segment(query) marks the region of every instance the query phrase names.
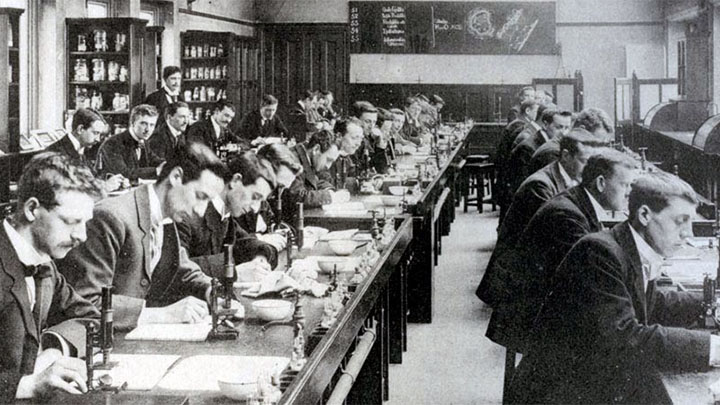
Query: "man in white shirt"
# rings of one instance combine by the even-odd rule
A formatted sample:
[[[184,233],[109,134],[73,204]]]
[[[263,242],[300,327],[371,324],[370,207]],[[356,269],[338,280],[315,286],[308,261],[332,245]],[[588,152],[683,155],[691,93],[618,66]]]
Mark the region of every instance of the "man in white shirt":
[[[96,318],[100,315],[93,305],[78,295],[57,270],[52,260],[64,257],[68,251],[86,240],[86,223],[92,216],[94,202],[101,194],[101,183],[96,181],[88,168],[74,163],[66,155],[50,152],[35,156],[25,168],[18,185],[18,211],[4,220],[0,232],[0,284],[4,292],[0,297],[0,343],[0,403],[8,403],[14,399],[29,398],[48,395],[57,390],[78,393],[87,391],[84,361],[69,357],[71,354],[82,355],[85,349],[84,326],[72,318]]]

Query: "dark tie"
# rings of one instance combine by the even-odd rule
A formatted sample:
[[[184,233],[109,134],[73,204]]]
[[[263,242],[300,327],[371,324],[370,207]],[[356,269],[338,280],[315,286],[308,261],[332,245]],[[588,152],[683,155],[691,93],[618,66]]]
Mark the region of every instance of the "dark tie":
[[[37,265],[25,266],[25,277],[33,277],[39,279],[51,277],[53,271],[54,265],[52,261],[51,261]]]
[[[33,266],[25,266],[25,273],[26,277],[34,276],[35,282],[35,304],[32,312],[37,329],[38,335],[39,336],[42,329],[42,323],[41,314],[44,304],[44,300],[48,298],[44,296],[44,291],[43,284],[52,276],[54,269],[54,263],[52,261]]]

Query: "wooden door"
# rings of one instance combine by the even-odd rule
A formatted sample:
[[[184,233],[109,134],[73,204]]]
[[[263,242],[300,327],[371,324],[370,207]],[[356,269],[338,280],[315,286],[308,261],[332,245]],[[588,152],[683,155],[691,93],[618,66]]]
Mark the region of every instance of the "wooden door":
[[[238,102],[237,109],[238,109],[237,116],[241,117],[253,110],[259,107],[260,90],[259,83],[260,76],[259,71],[259,64],[260,62],[258,41],[252,37],[238,37],[236,45],[236,65],[238,70],[237,75],[237,83],[234,90],[236,93],[235,98]]]

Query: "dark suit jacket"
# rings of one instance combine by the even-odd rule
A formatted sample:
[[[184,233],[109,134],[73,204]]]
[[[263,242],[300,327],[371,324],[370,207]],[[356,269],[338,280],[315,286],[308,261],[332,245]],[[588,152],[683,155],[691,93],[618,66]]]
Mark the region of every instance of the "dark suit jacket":
[[[515,247],[518,239],[532,217],[543,204],[559,193],[566,189],[566,185],[559,171],[559,163],[555,162],[530,176],[525,180],[517,191],[509,208],[505,219],[501,225],[498,234],[497,242],[481,282],[476,292],[477,296],[486,303],[493,307],[502,295],[502,286],[498,279],[498,273],[495,265],[499,257],[512,251]]]
[[[512,150],[506,168],[508,172],[508,183],[510,186],[510,190],[513,194],[524,180],[537,170],[531,171],[530,164],[534,152],[546,142],[543,136],[548,137],[543,129],[534,132],[534,127],[528,126],[516,137],[516,142],[523,136],[527,135],[524,140],[516,145]]]
[[[4,229],[0,227],[0,287],[3,291],[0,295],[0,368],[0,403],[8,403],[14,400],[19,380],[25,375],[33,374],[35,362],[43,337],[41,332],[51,326],[53,331],[63,336],[81,356],[85,352],[85,327],[79,322],[70,319],[77,318],[98,318],[99,314],[96,308],[77,294],[55,268],[43,278],[35,277],[36,291],[42,291],[36,297],[35,314],[31,311],[25,280],[25,267],[20,261]],[[35,320],[39,320],[39,327]]]
[[[511,177],[508,168],[508,162],[514,140],[529,122],[524,116],[520,116],[520,118],[516,119],[508,124],[504,129],[501,137],[496,147],[495,162],[497,170],[497,176],[494,191],[497,196],[497,201],[501,208],[501,215],[500,222],[502,222],[512,199],[512,192],[508,180]]]
[[[585,236],[572,248],[556,271],[552,289],[536,321],[529,353],[523,358],[509,390],[509,403],[671,403],[659,374],[660,369],[674,371],[703,370],[709,368],[709,333],[654,324],[651,313],[681,314],[685,317],[697,317],[701,312],[700,302],[688,293],[676,292],[660,292],[652,282],[647,290],[643,284],[641,261],[628,224],[623,222],[611,230]]]
[[[557,160],[560,156],[560,138],[559,136],[552,139],[541,146],[534,152],[530,162],[530,170],[533,172],[538,170]]]
[[[185,143],[185,134],[181,134],[176,138],[171,131],[166,122],[165,122],[158,126],[152,136],[148,139],[147,144],[148,147],[159,159],[167,161],[173,158],[178,148],[182,148]]]
[[[292,150],[298,158],[303,167],[302,173],[297,176],[289,188],[282,193],[283,220],[292,220],[296,211],[296,205],[299,201],[304,203],[304,209],[315,208],[331,203],[331,197],[330,190],[333,190],[333,185],[316,172],[310,159],[304,143],[300,143],[293,147]]]
[[[550,282],[556,268],[573,245],[584,235],[602,230],[602,225],[598,220],[591,202],[583,186],[577,186],[559,194],[543,205],[531,219],[518,241],[513,251],[498,258],[495,264],[498,284],[502,298],[493,308],[493,312],[488,327],[487,336],[496,343],[522,352],[535,317],[550,286]]]
[[[244,263],[253,259],[257,256],[264,256],[274,269],[277,265],[277,250],[272,246],[257,239],[254,234],[250,234],[237,224],[235,218],[227,218],[223,220],[213,204],[209,202],[204,217],[194,215],[182,223],[177,224],[181,244],[187,251],[192,261],[199,264],[201,268],[205,273],[214,277],[222,276],[224,269],[224,257],[223,244],[234,244],[234,259],[236,264]]]
[[[289,132],[281,119],[277,114],[273,116],[273,118],[262,125],[262,118],[260,110],[253,110],[245,116],[237,127],[236,133],[242,138],[251,141],[259,137],[265,138],[270,137],[288,137]]]
[[[248,150],[249,148],[249,143],[239,138],[228,129],[226,128],[221,128],[221,137],[216,137],[214,128],[211,119],[209,118],[198,121],[189,127],[186,132],[186,138],[187,142],[196,142],[204,144],[212,149],[217,155],[218,151],[218,148],[229,143],[238,143],[245,144]]]
[[[159,126],[165,122],[165,108],[171,104],[171,101],[167,98],[170,97],[162,86],[160,89],[148,95],[144,101],[144,104],[149,104],[155,106],[158,110],[159,115],[158,120],[156,125]],[[185,101],[181,91],[177,98],[177,101]]]
[[[129,131],[125,131],[121,133],[111,136],[104,141],[100,147],[95,165],[95,169],[98,175],[113,174],[120,174],[129,179],[139,178],[152,179],[157,177],[156,167],[163,161],[146,146],[143,150],[139,160],[136,154],[136,147],[137,143],[131,136]]]
[[[94,210],[94,217],[87,225],[87,241],[71,251],[60,264],[59,269],[80,294],[94,303],[99,303],[102,286],[112,284],[114,288],[113,300],[115,315],[115,327],[120,328],[133,328],[145,303],[148,307],[169,305],[186,296],[192,295],[204,300],[206,291],[210,284],[210,279],[202,273],[198,265],[189,260],[186,250],[181,247],[175,224],[165,225],[161,261],[150,276],[150,266],[152,251],[150,246],[152,226],[150,215],[148,186],[143,186],[129,193],[99,201]]]
[[[79,160],[86,163],[83,155],[80,155],[76,149],[67,135],[64,137],[47,147],[46,151],[56,152],[67,156],[75,160]]]
[[[511,107],[507,114],[507,122],[509,123],[517,119],[520,114],[521,107],[522,106],[518,104]]]

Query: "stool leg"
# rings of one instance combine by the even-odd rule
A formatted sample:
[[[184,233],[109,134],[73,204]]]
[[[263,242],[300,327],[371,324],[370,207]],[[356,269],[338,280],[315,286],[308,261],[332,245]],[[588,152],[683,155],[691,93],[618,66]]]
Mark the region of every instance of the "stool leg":
[[[503,404],[507,404],[507,398],[509,387],[513,377],[515,370],[516,353],[514,349],[510,348],[506,348],[505,365],[504,373],[503,390]]]
[[[483,202],[485,193],[484,190],[485,185],[484,187],[485,176],[482,172],[478,174],[477,195],[477,208],[479,213],[483,213]]]

